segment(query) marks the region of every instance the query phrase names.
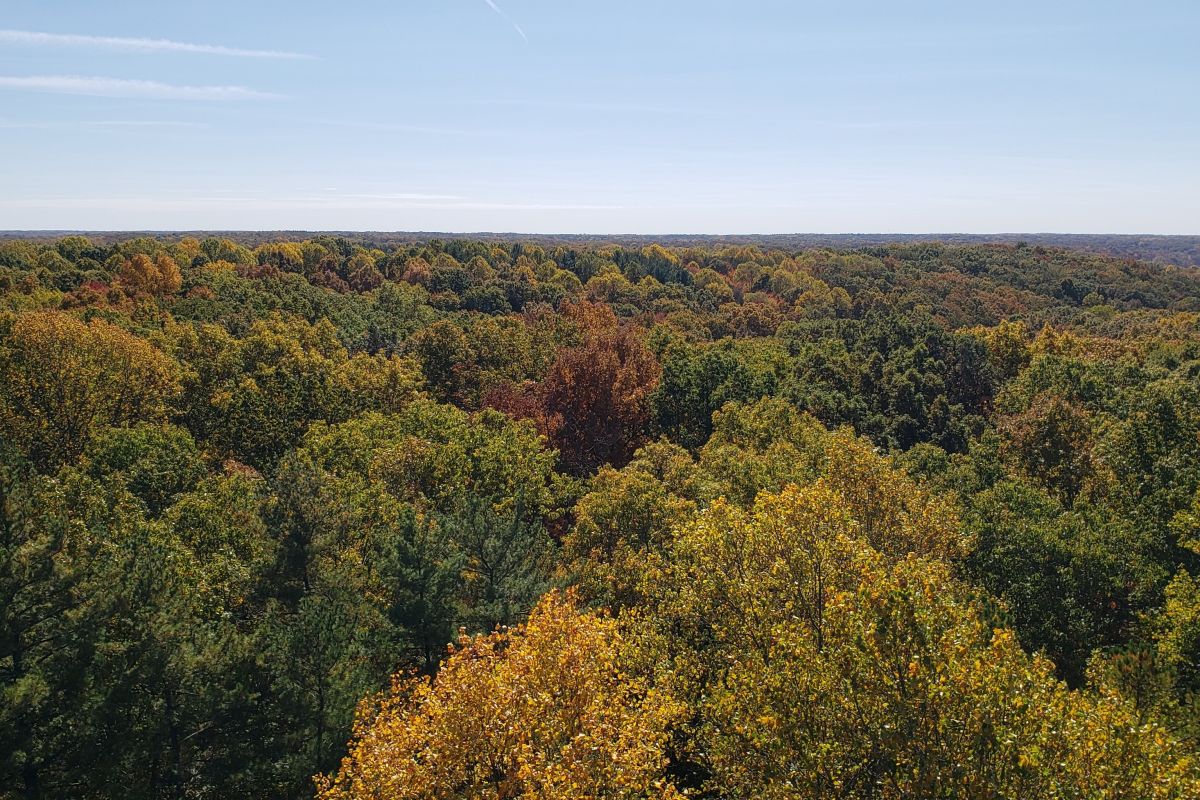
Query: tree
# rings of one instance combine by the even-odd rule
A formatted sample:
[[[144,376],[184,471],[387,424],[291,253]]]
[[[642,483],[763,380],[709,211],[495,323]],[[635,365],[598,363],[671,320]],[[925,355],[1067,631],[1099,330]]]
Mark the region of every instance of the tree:
[[[1043,393],[1036,398],[1026,411],[1002,420],[1000,427],[1005,437],[1004,451],[1011,455],[1019,468],[1054,493],[1070,508],[1095,470],[1090,416],[1085,409],[1057,394]]]
[[[318,779],[319,795],[326,800],[385,797],[395,798],[534,797],[549,799],[586,797],[639,798],[679,796],[665,780],[667,729],[683,711],[673,700],[624,672],[622,653],[625,643],[616,621],[576,610],[573,597],[551,594],[533,611],[526,625],[476,638],[462,637],[435,679],[397,677],[390,692],[362,703],[349,753],[336,774]]]
[[[729,401],[752,401],[775,394],[781,373],[786,370],[786,353],[783,348],[766,342],[727,339],[714,344],[695,346],[679,341],[672,342],[659,352],[663,373],[653,397],[657,429],[690,450],[702,447],[712,432],[712,415]]]
[[[647,577],[660,585],[656,610],[660,653],[674,663],[675,684],[696,710],[687,757],[698,763],[706,791],[722,797],[811,798],[901,798],[949,793],[956,797],[1079,796],[1184,798],[1200,789],[1200,774],[1186,747],[1158,721],[1142,719],[1132,704],[1117,695],[1071,692],[1054,678],[1052,663],[1023,653],[1012,633],[994,626],[994,617],[951,574],[947,564],[919,552],[893,557],[871,548],[835,485],[822,482],[761,496],[749,514],[721,501],[681,530],[670,562]]]
[[[818,477],[827,429],[808,413],[802,413],[782,398],[763,398],[751,403],[730,402],[713,414],[713,434],[700,453],[700,464],[719,484],[726,497],[740,505],[750,505],[761,491],[777,491],[789,483],[806,483]]]
[[[182,277],[177,264],[169,255],[161,254],[152,261],[148,255],[139,253],[126,260],[120,270],[119,279],[121,283],[130,294],[144,293],[160,297],[178,292],[182,284]]]
[[[0,324],[0,431],[42,471],[49,471],[78,457],[94,434],[101,428],[164,420],[179,389],[178,365],[147,341],[99,319],[87,324],[67,314],[54,312],[28,312]]]
[[[141,424],[126,428],[113,428],[100,432],[86,449],[88,472],[100,480],[122,480],[130,492],[144,502],[150,515],[158,516],[169,506],[176,496],[189,490],[205,475],[205,467],[195,442],[185,429],[174,426]]]
[[[583,475],[606,463],[620,466],[627,462],[646,435],[651,413],[651,397],[661,374],[660,366],[634,330],[620,325],[610,308],[585,302],[568,308],[565,314],[578,327],[582,343],[561,349],[545,378],[537,386],[526,386],[515,396],[495,393],[490,401],[502,410],[523,411],[520,394],[528,395],[533,402],[534,418],[540,431],[559,449],[564,465],[571,471]]]
[[[410,643],[424,669],[432,670],[456,623],[476,632],[521,620],[549,584],[556,549],[545,527],[557,512],[557,491],[552,458],[528,422],[516,422],[491,409],[472,416],[454,408],[421,399],[398,415],[366,414],[342,425],[315,428],[303,448],[283,460],[277,512],[290,566],[286,569],[295,592],[312,590],[327,570],[318,559],[341,558],[347,571],[337,573],[335,582],[382,601],[402,640]]]
[[[1159,656],[1173,671],[1178,688],[1183,692],[1192,693],[1193,697],[1200,696],[1200,580],[1186,568],[1180,568],[1166,587],[1164,606],[1151,618],[1151,629]],[[1172,522],[1172,528],[1179,538],[1181,546],[1195,556],[1200,556],[1200,494],[1198,492],[1190,509],[1178,513]]]
[[[91,639],[84,634],[94,606],[84,601],[98,545],[89,529],[66,518],[67,493],[39,476],[0,440],[0,692],[0,777],[6,791],[32,800],[57,791],[59,775],[54,772],[55,755],[78,744],[63,736],[64,717],[82,705],[79,695],[81,664]]]
[[[1029,333],[1026,324],[1020,321],[1003,321],[995,328],[978,328],[969,332],[983,339],[988,351],[988,359],[995,374],[1004,381],[1015,376],[1030,363]]]
[[[436,398],[445,402],[453,401],[459,397],[467,385],[467,373],[472,369],[474,354],[466,335],[459,326],[448,320],[441,320],[425,328],[412,337],[407,344],[407,349],[420,364],[427,384]]]
[[[586,599],[614,611],[639,605],[644,597],[640,579],[648,561],[665,558],[670,551],[673,527],[695,512],[699,502],[707,499],[708,487],[689,454],[677,445],[662,440],[642,447],[630,463],[620,470],[604,465],[588,484],[588,492],[579,499],[574,508],[575,524],[563,541],[562,571]]]
[[[460,559],[460,595],[463,609],[461,622],[469,630],[486,631],[520,622],[548,587],[555,552],[553,544],[539,520],[529,520],[522,497],[518,494],[513,505],[500,514],[486,498],[468,498],[456,512],[440,517],[441,534]]]
[[[1139,609],[1151,603],[1169,574],[1153,561],[1153,536],[1122,519],[1110,519],[1093,509],[1065,510],[1050,494],[1020,479],[1009,479],[973,495],[966,513],[967,527],[974,535],[975,546],[964,562],[967,576],[1005,604],[1011,624],[1029,649],[1046,653],[1055,663],[1061,675],[1076,685],[1082,682],[1085,667],[1094,649],[1116,647],[1129,640],[1135,628]]]
[[[182,326],[172,331],[174,351],[187,368],[184,381],[184,420],[192,434],[223,455],[231,455],[260,470],[272,469],[283,455],[300,440],[311,423],[317,420],[335,422],[344,420],[354,410],[375,399],[382,404],[402,401],[413,386],[403,364],[380,358],[349,364],[347,352],[338,340],[335,327],[326,319],[312,326],[299,319],[276,317],[254,323],[241,340],[214,326]],[[380,372],[369,380],[363,372],[376,369]],[[392,387],[400,397],[387,396]]]
[[[349,732],[357,699],[378,689],[385,681],[389,659],[384,657],[378,639],[387,635],[379,626],[384,622],[369,603],[331,586],[331,590],[305,594],[292,611],[274,606],[266,622],[263,645],[270,667],[272,697],[277,704],[277,714],[287,725],[280,756],[284,763],[286,780],[285,796],[298,797],[308,788],[306,779],[315,772],[334,768]]]
[[[376,410],[391,413],[399,412],[420,395],[423,384],[420,368],[412,359],[396,356],[386,357],[382,354],[368,355],[364,353],[359,353],[338,366],[336,379],[351,408],[356,411]]]

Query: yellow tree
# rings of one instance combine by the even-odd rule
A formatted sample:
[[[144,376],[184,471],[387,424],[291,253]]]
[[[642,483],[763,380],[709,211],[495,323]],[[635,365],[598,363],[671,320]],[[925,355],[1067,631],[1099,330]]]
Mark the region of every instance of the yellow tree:
[[[391,692],[362,703],[350,752],[336,775],[317,778],[322,800],[494,798],[665,798],[679,796],[664,778],[668,729],[680,716],[681,708],[672,700],[623,672],[623,638],[615,620],[576,610],[573,596],[551,593],[533,611],[526,626],[460,641],[435,679],[397,677]]]
[[[1031,354],[1028,329],[1023,321],[1002,321],[995,327],[978,327],[965,331],[982,340],[987,348],[989,364],[999,378],[1006,380],[1015,376],[1030,363]]]
[[[590,602],[600,602],[613,611],[640,604],[642,597],[639,581],[649,561],[664,558],[670,549],[672,527],[693,513],[707,491],[697,466],[685,449],[664,440],[646,445],[637,452],[633,461],[620,470],[604,465],[590,482],[589,490],[577,503],[574,510],[575,524],[563,541],[562,570]]]
[[[841,497],[853,517],[861,527],[861,538],[874,549],[896,558],[908,554],[948,559],[964,555],[970,543],[961,533],[956,509],[944,500],[933,498],[930,493],[893,465],[890,459],[878,453],[868,440],[857,436],[849,429],[841,429],[829,435],[823,443],[822,475]]]
[[[78,457],[94,431],[105,426],[165,420],[171,399],[179,392],[178,364],[148,342],[100,319],[85,323],[72,316],[56,312],[27,312],[7,321],[0,320],[0,431],[43,471]]]
[[[1187,798],[1200,796],[1200,777],[1194,757],[1162,724],[1140,717],[1132,704],[1117,695],[1073,692],[1054,678],[1052,663],[1025,655],[1011,632],[994,628],[989,614],[953,576],[949,564],[911,545],[891,554],[872,548],[844,488],[824,480],[760,497],[750,513],[721,501],[680,530],[671,565],[659,576],[659,649],[673,659],[677,693],[690,699],[695,715],[688,757],[710,776],[706,788],[717,796],[730,798],[1089,797],[1134,798]]]
[[[143,254],[136,254],[123,263],[119,275],[120,282],[129,294],[147,293],[159,297],[177,292],[181,288],[182,278],[178,265],[169,255],[161,254],[154,260]]]

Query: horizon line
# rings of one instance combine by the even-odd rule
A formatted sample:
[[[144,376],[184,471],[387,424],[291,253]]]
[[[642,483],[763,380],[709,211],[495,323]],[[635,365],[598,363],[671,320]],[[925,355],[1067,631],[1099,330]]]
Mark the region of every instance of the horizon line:
[[[675,232],[643,233],[601,232],[477,231],[311,228],[272,228],[250,229],[218,228],[136,228],[120,229],[84,228],[28,228],[24,229],[0,229],[0,236],[10,236],[22,234],[191,234],[198,233],[245,234],[298,233],[322,235],[329,234],[436,236],[452,236],[467,237],[478,236],[501,237],[507,236],[536,237],[614,237],[635,238],[682,237],[721,238],[725,237],[758,238],[797,236],[830,237],[860,236],[893,237],[931,237],[942,236],[1005,237],[1036,236],[1200,238],[1200,233],[1100,232],[1047,231],[998,231],[980,232],[958,231],[929,231],[909,232],[887,231],[840,231],[834,232],[800,231],[739,233]]]

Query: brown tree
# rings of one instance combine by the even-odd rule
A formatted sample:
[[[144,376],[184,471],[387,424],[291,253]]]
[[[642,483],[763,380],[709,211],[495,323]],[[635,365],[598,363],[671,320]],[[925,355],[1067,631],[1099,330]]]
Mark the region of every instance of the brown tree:
[[[1084,408],[1059,395],[1048,392],[1036,397],[1026,411],[1002,420],[998,426],[1004,436],[1003,450],[1021,470],[1038,481],[1057,496],[1067,507],[1071,507],[1095,471],[1091,417]]]
[[[620,324],[609,306],[587,303],[566,306],[564,316],[578,328],[580,343],[560,349],[545,379],[540,384],[530,383],[519,389],[505,388],[490,394],[488,403],[516,416],[531,417],[542,432],[560,452],[565,468],[583,475],[606,463],[621,466],[628,462],[639,445],[644,442],[651,411],[649,399],[661,376],[661,367],[634,328]]]

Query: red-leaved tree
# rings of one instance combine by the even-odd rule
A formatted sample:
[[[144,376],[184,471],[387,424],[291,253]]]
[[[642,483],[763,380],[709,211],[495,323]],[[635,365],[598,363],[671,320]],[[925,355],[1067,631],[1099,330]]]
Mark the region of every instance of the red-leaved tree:
[[[486,403],[517,417],[532,419],[540,430],[559,451],[565,468],[583,475],[606,463],[623,466],[645,439],[651,411],[650,398],[662,373],[658,362],[643,342],[636,328],[620,324],[610,307],[586,302],[565,307],[563,317],[579,330],[578,344],[561,348],[543,381],[500,386],[488,395]]]

